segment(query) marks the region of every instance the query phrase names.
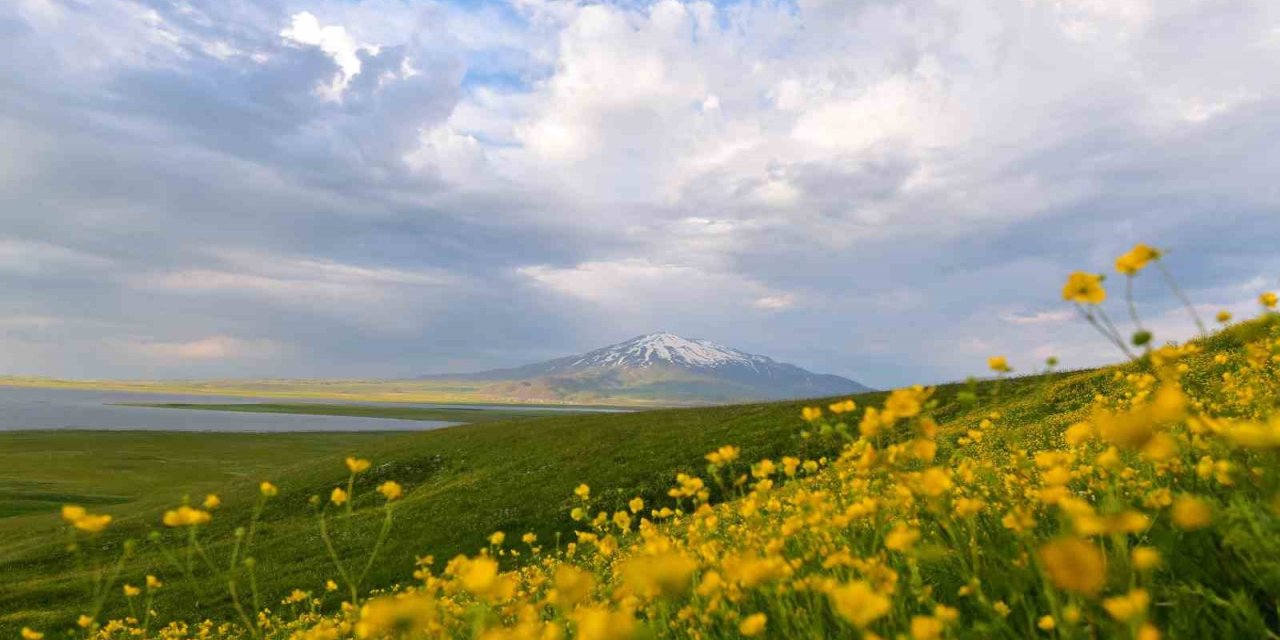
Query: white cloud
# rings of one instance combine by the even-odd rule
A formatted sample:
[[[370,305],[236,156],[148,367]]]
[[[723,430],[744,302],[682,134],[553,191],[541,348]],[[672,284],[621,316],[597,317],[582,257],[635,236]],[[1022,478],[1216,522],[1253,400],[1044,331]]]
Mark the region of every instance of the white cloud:
[[[6,272],[29,275],[41,275],[67,273],[89,274],[111,266],[114,262],[109,258],[79,250],[46,242],[0,237],[0,272]]]
[[[789,295],[771,292],[764,285],[733,273],[716,271],[693,265],[655,262],[647,259],[624,259],[613,261],[596,261],[580,263],[570,267],[557,267],[546,265],[531,265],[518,268],[517,273],[542,287],[561,295],[589,302],[614,312],[629,311],[662,312],[668,310],[678,310],[684,313],[720,313],[729,308],[752,307],[773,310],[790,304]]]
[[[340,100],[343,92],[354,77],[361,72],[363,66],[358,54],[363,50],[376,54],[378,47],[359,43],[342,25],[321,25],[317,17],[309,12],[303,11],[293,15],[289,26],[280,31],[280,36],[295,43],[318,47],[333,59],[339,70],[329,85],[320,87],[320,93],[330,100]]]
[[[0,104],[0,277],[13,293],[0,312],[33,318],[68,317],[90,300],[105,318],[186,328],[179,337],[130,325],[129,332],[184,341],[188,336],[272,336],[299,331],[331,362],[383,348],[368,361],[426,358],[495,336],[555,348],[592,331],[669,327],[733,343],[795,348],[797,333],[824,347],[805,356],[849,368],[872,353],[892,355],[876,366],[889,380],[936,378],[969,371],[982,353],[959,352],[969,335],[1011,356],[1053,344],[1068,363],[1115,358],[1054,306],[1061,275],[1073,268],[1106,269],[1121,245],[1140,240],[1176,249],[1197,300],[1236,300],[1219,289],[1228,269],[1273,274],[1280,5],[1266,0],[510,1],[508,3],[405,3],[398,0],[145,4],[127,0],[0,6],[5,81],[24,99]],[[30,287],[30,276],[55,275],[61,289]],[[253,254],[205,251],[206,246],[257,246]],[[29,362],[59,361],[53,345]]]
[[[1057,311],[1039,311],[1027,313],[1013,312],[1001,314],[1000,319],[1005,322],[1016,325],[1031,325],[1058,324],[1078,319],[1078,314],[1070,310],[1059,310]]]
[[[442,302],[446,293],[464,285],[463,281],[442,270],[415,270],[357,265],[322,259],[292,256],[281,256],[234,250],[211,251],[218,265],[206,268],[189,268],[143,273],[127,278],[127,284],[136,290],[189,297],[218,295],[252,299],[259,303],[350,320],[370,328],[393,331],[409,330],[421,325],[425,308]]]
[[[760,297],[753,302],[753,306],[762,309],[772,311],[782,310],[791,307],[795,302],[795,296],[791,294],[779,294]]]
[[[155,359],[178,361],[209,361],[243,359],[270,359],[278,357],[284,350],[283,345],[269,340],[245,340],[227,336],[217,335],[184,342],[156,342],[142,341],[131,343],[128,347]]]

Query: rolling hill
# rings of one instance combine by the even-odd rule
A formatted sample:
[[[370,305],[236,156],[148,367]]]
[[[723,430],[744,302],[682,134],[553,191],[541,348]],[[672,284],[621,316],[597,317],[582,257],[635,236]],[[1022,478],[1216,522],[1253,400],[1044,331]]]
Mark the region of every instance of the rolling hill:
[[[403,482],[408,493],[397,509],[397,522],[369,579],[370,587],[396,584],[419,556],[432,555],[439,561],[476,550],[491,531],[534,532],[550,546],[573,535],[571,491],[580,481],[592,485],[601,508],[620,509],[636,494],[659,505],[676,473],[696,473],[705,468],[704,453],[729,442],[741,446],[746,459],[800,455],[817,458],[838,452],[838,440],[803,437],[799,413],[805,402],[797,400],[772,403],[526,418],[403,434],[345,434],[326,447],[309,434],[14,432],[0,434],[0,455],[13,477],[42,478],[41,492],[87,503],[117,518],[99,542],[103,554],[113,552],[126,539],[147,540],[148,532],[159,530],[159,513],[189,496],[196,500],[212,490],[225,502],[208,528],[209,554],[225,556],[234,529],[247,523],[261,478],[276,481],[281,493],[263,514],[258,555],[271,561],[260,588],[274,603],[295,588],[318,590],[333,573],[316,533],[309,497],[326,494],[345,479],[341,451],[373,459],[375,467],[357,482],[359,515],[343,523],[337,546],[342,556],[364,554],[378,524],[374,486],[386,478]],[[52,627],[74,624],[91,574],[75,566],[58,531],[57,499],[49,498],[46,511],[0,514],[0,635],[14,636],[21,625]],[[122,580],[137,583],[145,573],[158,573],[169,581],[155,601],[162,621],[196,611],[216,619],[232,619],[225,596],[193,604],[198,592],[164,556],[159,545],[181,547],[181,540],[166,532],[162,542],[142,544],[126,566]],[[1008,409],[1036,415],[1086,405],[1099,376],[1078,374],[1007,380],[1003,392]],[[939,418],[957,421],[974,412],[955,401],[965,384],[938,388]],[[1021,404],[1043,393],[1048,383],[1064,404]],[[871,391],[853,396],[861,407],[880,404],[887,394]],[[83,492],[102,492],[110,487],[110,502],[88,501]],[[124,615],[124,602],[112,599],[106,615]],[[70,476],[75,482],[53,482]]]

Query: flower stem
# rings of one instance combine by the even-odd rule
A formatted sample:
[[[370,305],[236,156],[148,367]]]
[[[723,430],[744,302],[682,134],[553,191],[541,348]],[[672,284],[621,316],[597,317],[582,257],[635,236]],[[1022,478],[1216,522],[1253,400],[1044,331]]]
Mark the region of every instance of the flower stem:
[[[1160,260],[1156,260],[1156,264],[1165,280],[1170,287],[1186,308],[1194,321],[1201,335],[1207,334],[1206,327],[1195,310],[1189,299],[1178,285],[1168,270]]]

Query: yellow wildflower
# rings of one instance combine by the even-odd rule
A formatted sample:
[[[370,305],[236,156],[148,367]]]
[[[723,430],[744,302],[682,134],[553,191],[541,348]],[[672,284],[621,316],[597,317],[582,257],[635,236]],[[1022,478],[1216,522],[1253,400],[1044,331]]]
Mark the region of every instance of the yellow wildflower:
[[[1127,622],[1145,615],[1149,602],[1149,595],[1144,589],[1136,589],[1124,595],[1105,599],[1102,604],[1105,610],[1115,619],[1123,622]]]
[[[1232,313],[1226,310],[1220,310],[1216,315],[1217,321],[1224,324],[1229,322],[1233,317]]]
[[[1173,523],[1181,529],[1190,531],[1207,527],[1212,521],[1212,509],[1207,501],[1193,496],[1183,496],[1175,500],[1171,512]]]
[[[893,423],[894,417],[890,414],[882,414],[874,407],[868,407],[861,418],[859,425],[859,434],[866,438],[873,438],[877,436],[885,425]]]
[[[590,495],[590,487],[584,483],[577,486],[574,490],[574,494],[579,498],[585,501],[589,499]]]
[[[765,630],[767,623],[767,616],[763,613],[756,613],[746,617],[739,625],[739,633],[745,637],[753,637],[759,635]]]
[[[955,514],[959,517],[967,517],[978,514],[985,506],[985,501],[975,498],[962,497],[956,499],[953,506]]]
[[[278,495],[279,491],[278,487],[269,481],[264,481],[259,484],[260,493],[266,497],[274,497]]]
[[[718,466],[723,466],[732,462],[738,458],[740,454],[740,448],[730,445],[726,445],[706,455],[705,458],[710,464]]]
[[[988,358],[987,364],[989,369],[999,373],[1007,373],[1012,371],[1005,356],[992,356]]]
[[[635,636],[635,618],[630,614],[623,611],[612,611],[602,606],[579,607],[573,614],[572,619],[576,627],[575,640],[627,640]]]
[[[384,496],[388,502],[400,499],[403,495],[403,489],[400,484],[394,481],[385,481],[377,487],[377,491]]]
[[[589,573],[567,564],[561,564],[556,569],[552,583],[554,587],[547,597],[548,601],[555,605],[565,609],[571,609],[578,604],[587,601],[590,597],[596,586],[595,578]]]
[[[219,496],[215,494],[208,494],[202,503],[202,506],[207,510],[212,510],[217,508],[222,504]]]
[[[612,518],[613,523],[622,531],[625,532],[630,531],[632,523],[631,515],[626,511],[622,511],[620,510],[615,513]]]
[[[86,509],[78,505],[64,505],[61,509],[61,517],[76,529],[87,533],[94,534],[101,532],[113,521],[112,515],[97,515],[88,513]]]
[[[347,457],[344,462],[346,466],[352,474],[358,474],[364,472],[371,466],[371,462],[366,459],[362,459],[354,457]]]
[[[61,516],[68,524],[73,524],[78,520],[88,515],[86,509],[78,505],[64,505],[61,509]]]
[[[149,590],[157,590],[163,587],[163,582],[154,575],[146,575],[146,585]]]
[[[123,594],[126,598],[131,598],[136,597],[142,593],[142,589],[131,585],[126,583],[122,586],[122,590]]]
[[[348,501],[349,497],[348,493],[344,489],[335,487],[332,491],[330,497],[330,501],[334,504],[340,506],[344,504]]]
[[[828,409],[835,414],[839,414],[851,412],[855,410],[857,405],[854,400],[850,399],[836,402],[828,405]]]
[[[917,615],[912,617],[910,625],[910,632],[913,640],[937,640],[942,637],[944,629],[944,625],[942,621],[932,616],[921,616]]]
[[[1131,560],[1134,567],[1141,571],[1146,571],[1154,569],[1160,566],[1161,562],[1161,556],[1159,551],[1152,547],[1140,546],[1134,548],[1131,553]]]
[[[917,385],[912,387],[893,390],[885,402],[883,410],[899,418],[907,418],[915,416],[921,411],[923,402],[931,392],[921,386]]]
[[[28,627],[22,627],[20,634],[23,640],[42,640],[44,637],[44,633],[33,630]]]
[[[513,576],[500,575],[497,561],[486,556],[481,556],[473,559],[459,556],[450,562],[449,571],[458,578],[460,584],[466,591],[482,599],[496,602],[510,599],[514,593],[516,585]]]
[[[1051,631],[1056,628],[1056,621],[1052,615],[1046,615],[1039,618],[1037,622],[1037,627],[1042,630],[1047,631]]]
[[[1075,446],[1086,442],[1093,437],[1094,431],[1093,424],[1086,422],[1079,422],[1068,427],[1064,433],[1064,439],[1068,445]]]
[[[1159,259],[1161,255],[1160,251],[1140,242],[1128,252],[1117,258],[1115,265],[1118,272],[1128,275],[1134,275],[1143,269],[1150,261]]]
[[[1082,272],[1074,272],[1069,277],[1063,289],[1063,299],[1069,301],[1085,304],[1101,304],[1106,298],[1106,293],[1101,284],[1103,276]]]
[[[674,551],[651,556],[636,556],[626,561],[621,568],[623,583],[627,591],[643,598],[650,599],[665,595],[677,595],[687,590],[697,565],[694,559],[682,552]]]
[[[206,524],[211,521],[211,515],[206,511],[183,505],[174,510],[169,510],[164,513],[162,521],[164,525],[168,527],[195,526]]]
[[[93,534],[103,531],[113,520],[112,516],[103,514],[99,515],[89,514],[75,521],[72,525],[78,530]]]
[[[938,497],[950,490],[952,486],[952,481],[949,474],[945,470],[940,467],[931,467],[921,472],[919,478],[918,489],[921,494],[931,497]]]
[[[808,422],[812,422],[817,420],[822,417],[822,411],[820,407],[804,407],[801,413],[802,419]]]
[[[732,582],[739,584],[744,587],[749,588],[784,578],[791,574],[791,567],[783,556],[770,554],[762,556],[756,555],[732,555],[726,557],[720,562],[726,577]]]
[[[1264,307],[1268,309],[1275,309],[1280,298],[1278,298],[1277,294],[1273,292],[1265,292],[1259,295],[1259,303]]]
[[[1106,576],[1105,560],[1101,551],[1091,543],[1079,538],[1063,538],[1044,545],[1039,551],[1039,558],[1052,583],[1059,588],[1091,596],[1097,594],[1105,584]]]
[[[378,638],[386,636],[407,637],[422,635],[433,625],[436,615],[436,608],[432,599],[422,594],[402,594],[393,596],[384,596],[370,600],[360,609],[359,620],[354,627],[356,638]]]
[[[889,550],[905,552],[911,548],[920,537],[920,531],[899,522],[885,537],[884,546]]]
[[[828,592],[828,597],[837,614],[858,628],[864,628],[889,612],[892,606],[890,599],[876,592],[869,583],[862,581],[855,581],[831,588]]]

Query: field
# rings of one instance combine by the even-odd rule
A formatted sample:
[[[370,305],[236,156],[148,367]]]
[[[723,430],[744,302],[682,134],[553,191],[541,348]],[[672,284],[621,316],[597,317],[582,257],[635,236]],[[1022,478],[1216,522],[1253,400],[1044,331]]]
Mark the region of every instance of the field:
[[[47,478],[48,486],[14,485],[14,494],[40,492],[49,507],[71,493],[90,513],[72,515],[83,565],[64,546],[71,532],[54,513],[22,513],[0,520],[7,541],[0,551],[2,634],[21,628],[74,629],[81,614],[89,634],[105,638],[165,633],[169,637],[429,637],[618,639],[638,637],[983,637],[1140,638],[1278,637],[1280,480],[1277,476],[1280,324],[1272,314],[1184,347],[1162,347],[1120,367],[868,394],[845,399],[499,421],[420,433],[291,440],[294,436],[98,434],[82,445],[73,434],[11,434],[5,478]],[[128,538],[139,541],[116,579],[104,580]],[[160,513],[184,502],[191,505],[162,527]],[[127,457],[129,474],[102,473]],[[100,533],[92,513],[116,517]],[[237,527],[257,532],[253,542],[238,542]],[[219,494],[221,505],[200,506],[209,491]],[[164,626],[210,618],[212,626]],[[94,613],[94,576],[103,608]],[[143,590],[147,574],[165,584]]]
[[[368,503],[377,502],[368,490],[383,479],[395,478],[408,492],[397,508],[396,527],[368,584],[386,587],[403,579],[416,556],[431,554],[440,559],[477,550],[491,531],[532,531],[548,542],[573,531],[571,490],[581,481],[595,486],[601,506],[620,507],[636,495],[660,501],[675,474],[703,468],[702,453],[732,441],[748,455],[771,458],[807,450],[814,458],[838,450],[834,443],[800,438],[799,402],[619,414],[565,415],[481,424],[408,434],[181,434],[77,432],[0,432],[0,444],[10,499],[26,515],[0,519],[6,542],[0,549],[0,635],[22,626],[59,627],[79,616],[89,584],[64,550],[56,510],[61,502],[75,502],[116,517],[116,523],[96,542],[104,551],[118,548],[125,538],[143,539],[148,530],[160,529],[159,513],[189,495],[197,502],[208,492],[218,492],[224,503],[209,529],[210,536],[223,538],[248,519],[258,480],[273,480],[282,492],[264,514],[259,555],[271,563],[260,588],[275,601],[297,587],[316,588],[333,576],[306,501],[312,495],[326,495],[347,477],[341,458],[355,454],[374,460],[374,468],[357,483]],[[193,601],[193,591],[174,576],[157,596],[156,610],[177,613]],[[161,555],[143,543],[123,575],[174,574]],[[357,552],[363,538],[374,536],[379,522],[376,514],[344,523],[344,551]],[[1033,377],[1006,381],[1003,391],[1011,397],[1039,391],[1046,380]],[[941,416],[956,416],[964,410],[950,400],[962,385],[941,388]],[[229,617],[225,598],[202,603],[202,615]],[[117,599],[106,617],[122,615],[125,603]],[[858,395],[859,402],[877,402],[885,393]]]
[[[55,389],[219,396],[235,396],[282,400],[320,400],[360,402],[467,404],[544,404],[551,406],[568,403],[540,402],[515,398],[496,391],[492,382],[457,380],[310,380],[303,379],[227,380],[68,380],[34,377],[0,376],[0,386]],[[671,406],[670,399],[641,396],[620,396],[594,400],[584,396],[573,401],[573,405],[650,407]]]
[[[212,404],[179,403],[127,403],[132,406],[187,410],[200,410],[247,413],[273,413],[307,415],[325,415],[406,420],[455,422],[468,424],[504,420],[543,417],[557,413],[556,409],[522,409],[516,406],[501,409],[472,407],[454,407],[450,406],[434,407],[401,406],[389,404],[268,403]]]

